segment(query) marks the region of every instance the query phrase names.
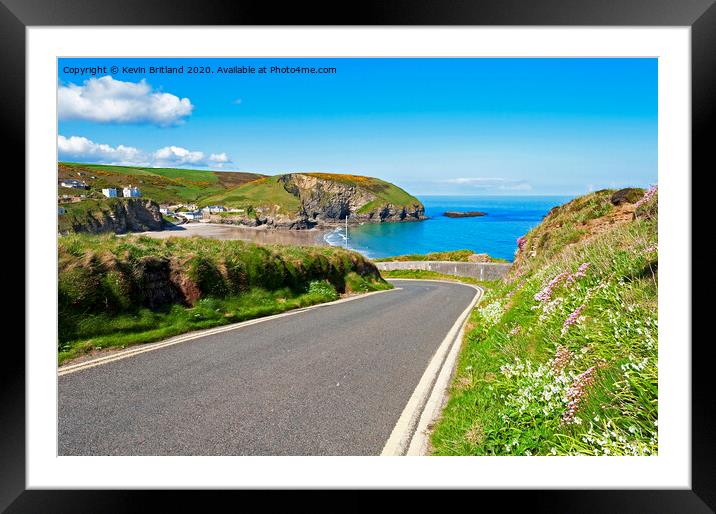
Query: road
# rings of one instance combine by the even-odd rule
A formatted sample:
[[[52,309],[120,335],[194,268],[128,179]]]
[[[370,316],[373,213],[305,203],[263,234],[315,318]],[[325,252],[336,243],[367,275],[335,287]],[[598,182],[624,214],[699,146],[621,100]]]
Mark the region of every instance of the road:
[[[395,281],[396,290],[305,311],[170,346],[58,377],[58,455],[379,455],[436,349],[475,295],[475,290],[465,285],[426,281]]]

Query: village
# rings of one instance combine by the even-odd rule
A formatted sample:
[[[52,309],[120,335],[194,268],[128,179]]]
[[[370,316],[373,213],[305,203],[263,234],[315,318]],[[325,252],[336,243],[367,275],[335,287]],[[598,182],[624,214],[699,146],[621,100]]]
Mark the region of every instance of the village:
[[[92,198],[98,199],[102,197],[111,198],[138,198],[143,197],[140,188],[131,184],[121,187],[101,189],[101,195],[82,179],[67,178],[60,181],[59,186],[66,189],[82,191],[78,194],[58,194],[58,215],[66,214],[66,209],[61,204],[75,203]],[[183,224],[193,222],[209,222],[209,216],[213,214],[230,213],[243,214],[245,209],[234,209],[219,205],[211,205],[201,208],[195,203],[184,204],[179,202],[178,204],[160,204],[159,210],[167,222],[178,224]],[[79,172],[78,177],[86,174]],[[90,179],[96,179],[95,175],[90,177]]]

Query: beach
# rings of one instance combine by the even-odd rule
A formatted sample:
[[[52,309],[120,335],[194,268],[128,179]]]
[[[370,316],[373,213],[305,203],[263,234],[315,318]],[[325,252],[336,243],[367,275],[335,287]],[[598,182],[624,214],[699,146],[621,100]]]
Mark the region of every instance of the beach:
[[[139,234],[155,238],[163,239],[171,237],[191,237],[195,236],[226,240],[241,240],[264,244],[316,245],[327,246],[323,236],[327,231],[323,229],[297,230],[278,230],[261,227],[247,227],[235,225],[206,223],[189,223],[183,225],[179,225],[174,228],[161,231],[148,231]]]

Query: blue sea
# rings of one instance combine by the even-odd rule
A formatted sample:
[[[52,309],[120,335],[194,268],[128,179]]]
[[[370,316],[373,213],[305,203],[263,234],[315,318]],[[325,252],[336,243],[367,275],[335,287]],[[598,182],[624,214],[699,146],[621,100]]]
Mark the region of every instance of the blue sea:
[[[563,204],[573,198],[568,196],[493,196],[489,197],[471,196],[419,196],[425,207],[429,219],[421,222],[366,224],[348,227],[348,247],[372,258],[377,258],[408,254],[467,249],[512,261],[517,247],[516,240],[538,224],[552,207]],[[442,215],[446,211],[486,211],[486,216],[470,218],[448,218]],[[345,233],[343,228],[338,228],[333,232],[326,234],[325,239],[330,245],[345,246]]]

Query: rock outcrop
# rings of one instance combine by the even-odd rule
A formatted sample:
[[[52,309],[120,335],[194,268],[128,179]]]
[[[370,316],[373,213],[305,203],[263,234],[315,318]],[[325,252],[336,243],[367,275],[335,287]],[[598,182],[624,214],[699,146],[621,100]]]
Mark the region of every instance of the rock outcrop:
[[[443,215],[447,217],[453,218],[457,218],[476,217],[486,216],[487,214],[486,212],[478,211],[469,211],[465,212],[461,211],[446,211]]]
[[[327,175],[338,178],[332,179],[324,178],[313,174],[291,173],[277,177],[277,184],[287,193],[293,197],[293,201],[298,200],[298,207],[289,209],[280,205],[263,205],[254,211],[237,214],[225,213],[210,216],[209,221],[213,222],[286,229],[308,229],[318,226],[344,223],[347,215],[350,225],[368,222],[390,222],[417,221],[425,219],[424,206],[416,199],[391,184],[364,177],[346,176],[351,178],[343,179],[341,175]],[[386,194],[389,190],[401,192],[408,205],[386,201]]]
[[[95,209],[88,210],[84,215],[73,218],[71,224],[73,232],[100,233],[113,232],[119,234],[130,232],[153,231],[162,230],[163,220],[157,203],[152,200],[137,198],[124,198],[120,199],[112,199],[105,204],[99,206]]]

